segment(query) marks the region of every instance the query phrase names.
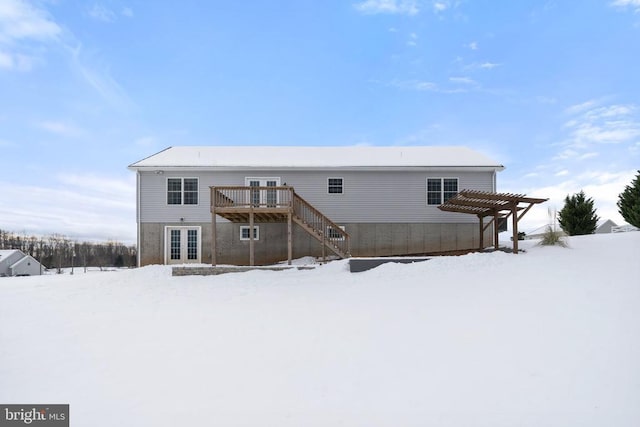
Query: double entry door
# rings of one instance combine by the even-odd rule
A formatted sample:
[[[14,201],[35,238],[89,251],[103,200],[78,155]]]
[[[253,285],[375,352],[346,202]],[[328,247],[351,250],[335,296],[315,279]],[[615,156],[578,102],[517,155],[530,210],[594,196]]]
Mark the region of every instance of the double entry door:
[[[181,226],[179,227],[166,227],[165,241],[166,255],[166,264],[200,263],[201,258],[201,231],[200,227],[193,227]]]

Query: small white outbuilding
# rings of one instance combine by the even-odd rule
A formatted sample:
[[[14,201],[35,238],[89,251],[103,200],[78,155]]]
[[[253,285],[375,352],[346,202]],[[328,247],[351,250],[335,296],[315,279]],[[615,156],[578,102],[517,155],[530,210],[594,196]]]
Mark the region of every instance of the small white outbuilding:
[[[13,276],[23,276],[40,275],[45,268],[36,259],[29,255],[25,254],[19,250],[11,249],[13,250],[0,250],[0,277]]]

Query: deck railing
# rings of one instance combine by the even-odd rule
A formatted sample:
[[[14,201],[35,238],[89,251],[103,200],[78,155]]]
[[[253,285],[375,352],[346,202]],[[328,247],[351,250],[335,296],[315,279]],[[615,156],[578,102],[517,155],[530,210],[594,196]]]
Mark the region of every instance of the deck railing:
[[[211,187],[212,199],[212,208],[291,208],[294,191],[293,193],[293,188],[288,186],[251,187],[243,186],[230,186],[228,187]]]

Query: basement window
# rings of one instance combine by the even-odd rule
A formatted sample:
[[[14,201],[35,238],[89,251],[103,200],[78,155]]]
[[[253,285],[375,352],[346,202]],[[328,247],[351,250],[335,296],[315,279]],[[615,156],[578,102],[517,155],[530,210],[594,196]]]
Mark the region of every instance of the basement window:
[[[246,240],[250,240],[250,226],[240,226],[240,240],[242,241]],[[254,240],[259,240],[259,226],[254,226],[253,232],[254,230],[253,236]]]

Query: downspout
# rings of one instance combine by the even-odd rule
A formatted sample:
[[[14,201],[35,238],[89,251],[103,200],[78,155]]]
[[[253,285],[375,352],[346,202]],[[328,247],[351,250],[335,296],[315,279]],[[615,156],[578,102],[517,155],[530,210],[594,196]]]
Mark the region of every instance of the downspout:
[[[136,170],[136,215],[137,233],[136,240],[137,238],[136,247],[137,247],[136,256],[137,260],[136,261],[138,269],[141,265],[141,248],[140,244],[141,240],[141,233],[140,210],[141,205],[140,198],[140,170]]]

